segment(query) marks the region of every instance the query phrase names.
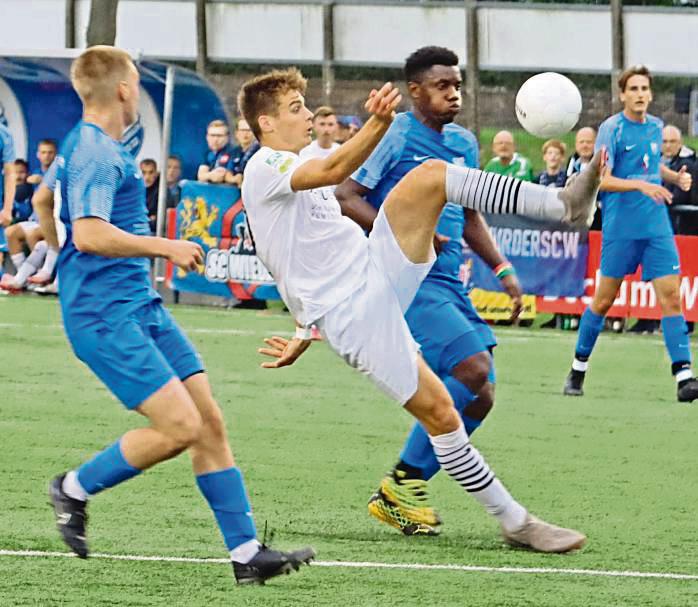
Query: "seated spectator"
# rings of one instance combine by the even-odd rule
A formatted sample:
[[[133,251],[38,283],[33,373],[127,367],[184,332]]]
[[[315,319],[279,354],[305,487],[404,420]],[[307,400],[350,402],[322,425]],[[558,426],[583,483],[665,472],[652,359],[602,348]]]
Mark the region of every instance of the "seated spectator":
[[[233,169],[232,167],[233,178],[230,183],[240,188],[242,184],[243,174],[246,166],[251,157],[260,149],[260,147],[248,123],[244,118],[239,118],[237,125],[235,135],[238,145],[233,150]]]
[[[235,184],[233,169],[234,165],[234,149],[229,140],[229,128],[223,120],[213,120],[207,127],[206,139],[209,150],[204,163],[200,165],[197,174],[198,181],[216,184]]]
[[[56,157],[57,153],[57,144],[55,140],[51,139],[44,139],[39,142],[37,150],[36,156],[40,164],[40,169],[39,173],[30,175],[26,181],[34,186],[40,184],[44,176]]]
[[[535,181],[539,184],[548,187],[555,187],[560,188],[564,187],[567,177],[567,172],[564,167],[564,158],[566,151],[566,147],[564,143],[555,139],[550,139],[545,142],[542,147],[543,160],[547,169],[538,175]]]
[[[313,127],[315,138],[311,143],[300,151],[299,155],[302,161],[314,158],[324,159],[341,145],[335,142],[337,136],[338,126],[336,114],[332,107],[326,106],[321,106],[315,111],[313,119]]]
[[[33,209],[31,201],[33,193],[33,186],[28,182],[29,174],[29,167],[27,162],[21,158],[14,161],[15,189],[15,195],[12,210],[12,220],[14,224],[29,221],[33,215]]]
[[[682,205],[698,205],[698,163],[695,150],[683,144],[682,133],[676,126],[666,125],[663,130],[662,157],[662,163],[675,172],[685,166],[687,171],[692,174],[693,182],[690,190],[684,191],[674,184],[668,183],[663,184],[673,195],[673,201],[669,209],[675,232],[679,234],[698,234],[698,213],[674,211],[675,207]]]
[[[151,233],[155,234],[156,230],[158,201],[159,179],[159,174],[156,161],[153,159],[145,159],[140,162],[139,168],[141,172],[146,190],[146,204],[149,224]]]
[[[485,165],[484,170],[506,176],[514,177],[526,181],[533,181],[533,171],[529,160],[516,152],[515,142],[512,134],[508,131],[503,130],[497,133],[494,137],[492,143],[492,150],[495,156]]]
[[[168,157],[166,176],[167,184],[167,208],[175,208],[180,201],[181,191],[180,183],[182,171],[181,160],[177,155],[172,155]]]

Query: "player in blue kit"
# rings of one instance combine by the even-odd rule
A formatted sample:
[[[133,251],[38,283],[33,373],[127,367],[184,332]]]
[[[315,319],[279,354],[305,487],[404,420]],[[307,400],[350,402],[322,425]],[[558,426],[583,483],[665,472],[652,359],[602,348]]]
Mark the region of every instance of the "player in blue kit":
[[[640,264],[643,270],[643,280],[652,281],[662,312],[662,328],[666,347],[672,363],[671,369],[677,383],[677,399],[682,402],[690,402],[698,398],[698,382],[692,374],[689,337],[681,306],[679,273],[680,264],[666,203],[671,203],[672,194],[661,185],[662,181],[675,184],[687,191],[691,186],[690,173],[673,171],[661,164],[662,121],[646,112],[652,99],[650,71],[644,66],[635,66],[624,71],[619,78],[620,98],[624,108],[622,112],[612,116],[601,124],[595,147],[607,147],[609,172],[602,181],[602,231],[601,276],[592,302],[582,315],[574,359],[563,389],[564,395],[581,396],[589,359],[604,322],[604,317],[613,304],[625,275],[634,273]]]
[[[191,271],[204,260],[201,247],[193,242],[168,240],[149,236],[143,179],[132,155],[120,141],[127,125],[135,123],[139,92],[139,75],[127,52],[100,45],[86,50],[71,66],[71,80],[84,105],[83,119],[67,136],[58,159],[56,195],[67,237],[59,255],[60,300],[65,330],[75,353],[129,410],[134,410],[149,419],[149,426],[132,430],[81,466],[51,480],[49,493],[62,539],[80,558],[88,555],[86,528],[88,499],[135,476],[154,465],[188,450],[198,486],[213,512],[228,549],[238,583],[261,583],[268,578],[297,569],[315,555],[311,548],[281,553],[259,543],[244,483],[229,446],[222,412],[213,397],[201,358],[164,306],[158,294],[150,287],[148,258],[161,257]]]
[[[14,166],[15,156],[14,141],[8,128],[0,121],[0,275],[2,275],[2,262],[4,258],[4,252],[7,251],[7,247],[4,232],[4,227],[9,226],[12,220],[12,209],[14,204],[15,192],[15,171]]]
[[[460,275],[464,260],[462,239],[498,273],[505,289],[512,296],[515,316],[520,312],[522,293],[512,267],[499,252],[482,217],[478,212],[447,203],[439,220],[435,245],[440,250],[437,259],[406,314],[407,323],[428,364],[445,383],[461,416],[468,436],[478,428],[493,406],[495,375],[491,356],[497,342],[489,326],[479,317],[465,289]],[[370,232],[379,208],[396,183],[415,167],[431,157],[463,166],[479,168],[478,144],[474,134],[452,122],[461,108],[461,79],[457,55],[449,49],[429,46],[416,51],[406,60],[405,74],[413,106],[412,111],[397,115],[392,125],[370,157],[350,178],[337,188],[336,195],[345,213]],[[428,500],[427,481],[440,470],[428,436],[420,424],[415,423],[398,462],[369,502],[369,512],[375,517],[399,529],[407,535],[439,533],[440,519]]]

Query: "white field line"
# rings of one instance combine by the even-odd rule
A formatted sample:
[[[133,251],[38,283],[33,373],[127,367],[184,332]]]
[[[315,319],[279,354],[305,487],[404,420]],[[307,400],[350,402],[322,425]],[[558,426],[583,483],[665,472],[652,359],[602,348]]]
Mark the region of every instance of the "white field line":
[[[698,575],[663,572],[652,572],[582,569],[514,567],[499,567],[449,564],[389,563],[375,562],[333,561],[314,561],[313,566],[332,568],[354,568],[408,570],[449,571],[480,573],[586,576],[652,579],[662,579],[688,581],[698,581]],[[129,555],[93,553],[91,558],[125,561],[206,564],[229,564],[229,560],[220,558],[207,558]],[[0,550],[0,557],[68,558],[76,557],[72,553],[28,550]]]

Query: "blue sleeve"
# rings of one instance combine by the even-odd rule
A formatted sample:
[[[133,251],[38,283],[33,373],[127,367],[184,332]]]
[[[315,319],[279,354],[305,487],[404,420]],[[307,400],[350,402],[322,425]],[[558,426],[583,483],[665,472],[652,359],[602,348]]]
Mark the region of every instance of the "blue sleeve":
[[[479,146],[476,140],[473,137],[473,144],[470,149],[468,156],[466,159],[466,166],[472,168],[476,168],[476,169],[480,167],[480,161]]]
[[[614,167],[615,153],[616,155],[617,140],[615,122],[609,119],[605,121],[600,125],[595,144],[595,151],[597,151],[603,146],[605,146],[608,154],[608,166],[611,171]]]
[[[47,170],[42,179],[42,184],[44,184],[52,193],[55,189],[57,177],[57,167],[58,163],[55,159],[54,161]]]
[[[0,126],[0,155],[2,164],[14,162],[16,158],[13,139],[11,134],[8,129],[1,125]]]
[[[370,190],[373,190],[399,161],[405,144],[405,140],[401,133],[391,127],[375,149],[363,164],[350,178]]]
[[[104,144],[90,145],[82,141],[75,149],[68,162],[66,168],[68,205],[71,221],[87,217],[96,217],[110,222],[113,203],[116,192],[120,188],[124,174],[122,161],[111,147],[105,148]]]

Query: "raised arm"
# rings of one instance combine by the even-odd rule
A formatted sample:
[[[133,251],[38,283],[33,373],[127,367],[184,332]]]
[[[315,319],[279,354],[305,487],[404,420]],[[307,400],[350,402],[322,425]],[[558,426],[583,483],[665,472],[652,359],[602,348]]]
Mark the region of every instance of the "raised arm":
[[[358,183],[351,178],[348,178],[336,188],[335,195],[340,205],[343,214],[351,219],[361,226],[365,231],[370,231],[377,214],[375,207],[365,200],[365,196],[372,190]]]
[[[365,105],[366,110],[372,115],[361,130],[353,137],[325,159],[315,159],[305,162],[295,170],[291,178],[291,186],[294,191],[308,190],[321,187],[338,185],[350,176],[368,157],[390,126],[397,108],[401,100],[400,90],[387,83],[378,91],[372,91]]]

